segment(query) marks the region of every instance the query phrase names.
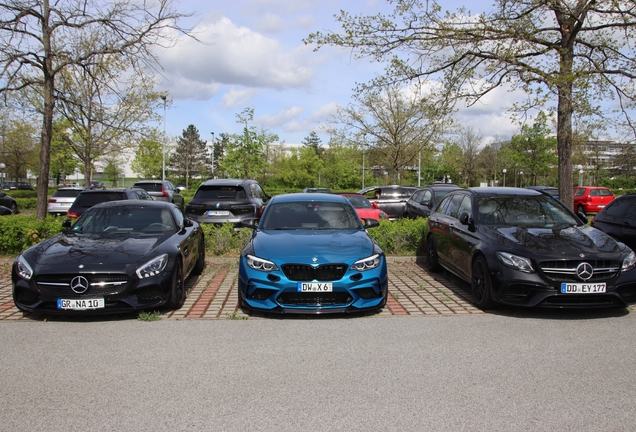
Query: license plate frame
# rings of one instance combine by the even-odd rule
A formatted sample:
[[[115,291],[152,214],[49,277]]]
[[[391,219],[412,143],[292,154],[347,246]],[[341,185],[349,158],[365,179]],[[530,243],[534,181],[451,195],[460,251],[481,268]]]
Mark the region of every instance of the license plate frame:
[[[333,292],[333,283],[329,282],[322,282],[318,283],[314,282],[297,282],[297,292],[309,292],[313,293],[320,292]]]
[[[560,292],[563,294],[590,294],[607,293],[607,284],[604,282],[600,283],[561,283]]]
[[[67,299],[57,298],[57,309],[62,310],[80,310],[78,311],[101,309],[105,308],[105,302],[104,298],[71,299]]]
[[[206,212],[207,216],[229,216],[229,211],[225,210],[210,210]]]

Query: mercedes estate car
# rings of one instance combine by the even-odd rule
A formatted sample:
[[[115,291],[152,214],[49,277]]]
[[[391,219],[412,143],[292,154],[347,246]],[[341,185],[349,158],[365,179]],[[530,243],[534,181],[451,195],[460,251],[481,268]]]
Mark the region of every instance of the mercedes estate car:
[[[443,268],[470,283],[474,302],[478,307],[488,308],[498,303],[519,306],[570,307],[623,307],[636,300],[636,256],[632,250],[603,232],[591,227],[558,200],[546,194],[529,189],[498,188],[470,188],[449,192],[428,220],[428,233],[426,238],[428,267],[432,272]]]
[[[388,292],[388,277],[386,259],[380,247],[367,233],[366,229],[380,226],[376,219],[360,219],[352,205],[345,197],[334,194],[308,193],[296,193],[276,196],[271,199],[257,224],[246,222],[242,224],[254,230],[240,257],[238,286],[239,304],[242,308],[277,313],[315,314],[357,312],[380,309],[386,304]]]

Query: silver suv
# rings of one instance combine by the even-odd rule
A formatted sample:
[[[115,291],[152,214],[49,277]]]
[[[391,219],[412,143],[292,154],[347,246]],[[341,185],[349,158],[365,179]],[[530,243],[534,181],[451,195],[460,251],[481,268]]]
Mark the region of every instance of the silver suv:
[[[168,180],[142,180],[134,183],[133,187],[141,188],[145,190],[156,200],[170,202],[174,203],[183,213],[184,209],[184,199],[177,188]]]

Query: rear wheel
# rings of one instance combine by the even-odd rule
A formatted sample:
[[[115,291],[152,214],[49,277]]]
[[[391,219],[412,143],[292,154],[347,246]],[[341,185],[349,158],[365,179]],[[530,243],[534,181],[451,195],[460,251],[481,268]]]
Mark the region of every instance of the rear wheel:
[[[12,202],[9,207],[13,214],[17,213],[17,204],[14,202]]]
[[[585,215],[586,214],[583,206],[581,205],[579,205],[577,211],[577,212],[581,213]]]
[[[184,279],[183,274],[183,266],[181,260],[177,259],[173,273],[172,283],[170,295],[170,298],[166,306],[171,309],[178,309],[182,307],[185,301],[186,296]]]
[[[432,272],[437,272],[441,268],[439,264],[437,251],[435,245],[432,235],[427,236],[427,268]]]
[[[481,256],[478,256],[475,260],[472,267],[471,289],[473,298],[475,305],[482,309],[492,308],[495,305],[491,295],[492,284],[487,263],[485,259]]]

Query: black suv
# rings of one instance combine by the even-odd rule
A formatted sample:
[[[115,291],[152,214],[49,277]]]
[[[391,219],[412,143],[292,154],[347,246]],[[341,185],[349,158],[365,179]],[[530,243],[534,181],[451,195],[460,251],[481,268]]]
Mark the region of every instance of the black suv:
[[[71,219],[76,219],[94,205],[104,202],[123,200],[153,200],[153,197],[148,194],[143,188],[134,188],[118,189],[114,188],[108,189],[86,189],[79,193],[71,206],[67,212],[67,217]]]
[[[173,183],[167,180],[141,180],[134,183],[133,187],[141,188],[145,190],[156,200],[170,202],[174,203],[183,213],[184,207],[184,199],[183,197]]]
[[[17,204],[14,198],[8,195],[4,192],[0,190],[0,206],[3,206],[11,210],[12,213],[17,213]]]
[[[428,217],[436,209],[438,204],[447,193],[460,187],[454,184],[446,183],[436,183],[425,186],[413,193],[411,197],[406,203],[405,216],[409,218]]]
[[[419,188],[415,187],[411,187],[394,185],[392,186],[376,186],[368,187],[357,192],[366,196],[369,201],[377,203],[380,209],[386,213],[389,217],[389,219],[394,220],[405,216],[406,208],[406,203],[414,192]]]
[[[228,222],[238,224],[244,220],[259,218],[263,210],[265,203],[270,197],[263,190],[259,183],[254,180],[222,179],[204,181],[198,188],[193,198],[186,206],[185,216],[201,223],[215,223],[220,224]]]
[[[604,207],[599,213],[595,215],[590,224],[593,227],[602,231],[625,244],[632,249],[636,251],[636,193],[630,193],[617,197]]]

